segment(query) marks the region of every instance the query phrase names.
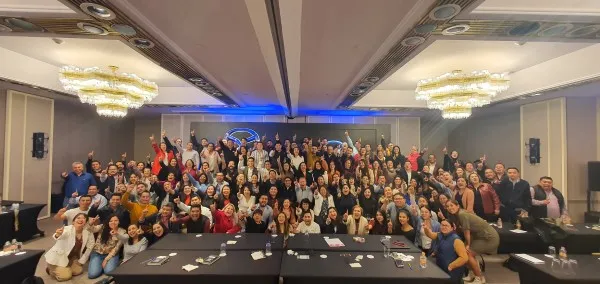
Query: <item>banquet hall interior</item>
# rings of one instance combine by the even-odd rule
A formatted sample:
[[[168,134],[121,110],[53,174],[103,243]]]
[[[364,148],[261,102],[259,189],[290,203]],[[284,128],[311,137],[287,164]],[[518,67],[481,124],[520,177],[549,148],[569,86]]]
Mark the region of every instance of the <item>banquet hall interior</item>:
[[[476,283],[562,283],[598,282],[600,242],[600,33],[600,1],[593,0],[0,0],[0,195],[2,203],[0,218],[0,283],[29,283],[35,278],[48,283],[155,283],[159,281],[249,282],[265,283],[263,272],[284,283],[379,282],[457,283],[450,270],[439,265],[445,243],[444,223],[458,235],[452,253],[468,259],[460,265]],[[378,213],[391,222],[380,235],[394,238],[405,233],[395,196],[406,200],[408,217],[418,235],[400,243],[416,249],[400,265],[385,253],[386,237],[373,236]],[[112,215],[102,215],[97,207],[122,208],[150,244],[130,261],[120,263],[134,242],[128,227],[109,229]],[[226,240],[229,255],[208,266],[195,258],[219,251],[219,238],[211,248],[182,245],[187,243],[208,244],[218,227],[233,207],[235,232]],[[259,248],[235,249],[246,244],[259,206],[265,240],[277,237],[279,214],[285,214],[287,200],[295,210],[285,218],[284,242],[257,240]],[[83,223],[92,241],[66,244],[84,251],[78,264],[60,244],[77,222],[76,210],[86,213]],[[308,237],[305,226],[313,225],[322,232],[338,220],[349,234],[340,248],[319,236]],[[191,234],[190,225],[178,225],[193,219],[193,195],[202,199],[200,219],[212,214],[205,234]],[[482,245],[473,239],[487,234],[475,230],[489,230],[500,239],[490,253],[483,253],[493,241]],[[156,208],[154,226],[164,221],[166,237],[156,235],[147,208]],[[428,213],[442,229],[434,230],[419,212],[421,195]],[[145,260],[163,254],[171,260],[153,269]],[[273,248],[273,255],[253,261],[250,253]],[[490,224],[488,229],[465,224],[470,217]],[[284,199],[286,177],[291,177],[291,199]],[[428,267],[419,266],[420,249],[427,251]],[[519,197],[514,192],[521,181],[529,182]],[[423,247],[432,229],[436,245]],[[233,196],[223,198],[223,177]],[[150,191],[150,205],[141,205],[146,191]],[[450,201],[438,206],[444,189]],[[345,204],[347,183],[353,203]],[[106,237],[119,244],[109,251]],[[480,191],[471,174],[486,186]],[[369,200],[374,200],[373,211],[366,213]],[[15,272],[14,278],[5,282],[1,278]],[[311,261],[302,261],[302,247]],[[309,194],[302,193],[303,182],[308,185]],[[305,232],[306,244],[296,244]],[[452,214],[452,201],[461,208]],[[269,206],[258,202],[266,195]],[[93,201],[82,206],[87,195]],[[208,195],[207,184],[216,194]],[[58,272],[68,270],[68,278]]]

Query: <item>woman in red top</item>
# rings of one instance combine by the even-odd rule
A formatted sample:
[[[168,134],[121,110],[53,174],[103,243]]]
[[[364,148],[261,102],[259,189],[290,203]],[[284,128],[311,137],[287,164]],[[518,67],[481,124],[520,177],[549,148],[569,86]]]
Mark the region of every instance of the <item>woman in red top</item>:
[[[475,194],[474,203],[474,212],[480,217],[490,222],[495,222],[497,219],[500,212],[500,201],[498,196],[496,192],[490,184],[481,182],[481,179],[477,173],[470,173],[469,178],[470,184]]]
[[[241,228],[238,224],[238,219],[237,214],[235,210],[235,206],[231,203],[227,204],[222,210],[217,210],[213,202],[210,207],[213,216],[214,228],[214,233],[235,233],[239,232]]]
[[[160,143],[160,148],[156,143],[154,135],[153,135],[149,137],[149,138],[152,144],[152,146],[156,154],[154,161],[152,165],[152,173],[156,175],[158,175],[161,169],[160,161],[162,161],[167,165],[168,165],[170,160],[174,158],[174,155],[172,151],[168,150],[166,144],[163,142]]]

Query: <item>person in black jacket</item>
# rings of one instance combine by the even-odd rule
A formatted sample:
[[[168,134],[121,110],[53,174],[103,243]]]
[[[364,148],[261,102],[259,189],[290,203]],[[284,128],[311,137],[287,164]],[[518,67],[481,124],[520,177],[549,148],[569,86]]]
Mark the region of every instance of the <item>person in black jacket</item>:
[[[267,232],[268,224],[262,220],[262,211],[261,209],[257,209],[252,213],[252,217],[246,217],[245,222],[245,233],[263,233]]]
[[[172,233],[181,233],[181,219],[177,219],[173,214],[173,207],[174,209],[173,203],[169,203],[162,206],[159,212],[155,214],[146,217],[142,217],[139,221],[139,225],[145,226],[149,226],[151,224],[160,223],[163,227],[167,229],[167,232]]]
[[[455,171],[457,167],[461,167],[463,166],[463,162],[459,159],[459,154],[457,150],[452,151],[450,155],[448,155],[447,147],[444,147],[442,151],[444,155],[443,168],[444,170],[449,172],[453,174]]]
[[[343,222],[341,217],[338,218],[338,214],[335,207],[329,207],[327,219],[321,225],[321,234],[347,234],[347,226]]]
[[[499,180],[499,191],[497,191],[501,204],[500,216],[503,221],[507,221],[515,223],[519,214],[520,214],[522,210],[529,211],[531,206],[531,198],[530,185],[527,181],[520,179],[520,173],[518,169],[514,167],[508,168],[508,179],[503,179]]]
[[[227,144],[224,143],[222,137],[218,137],[218,142],[222,150],[223,156],[227,165],[231,161],[233,161],[236,165],[238,161],[238,159],[235,154],[237,150],[235,146],[235,145],[231,139],[227,139]]]
[[[121,193],[114,193],[110,198],[108,206],[98,209],[98,206],[95,204],[91,206],[88,213],[89,217],[94,217],[99,216],[101,223],[104,223],[110,216],[114,215],[118,217],[119,221],[119,226],[125,229],[127,229],[131,221],[129,212],[126,208],[121,205]]]
[[[371,189],[366,188],[368,189],[363,190],[359,195],[359,204],[362,208],[364,213],[364,216],[369,220],[372,218],[374,218],[379,207],[378,200],[374,198]]]
[[[562,217],[566,211],[565,200],[561,192],[557,189],[553,187],[553,181],[551,177],[545,176],[540,178],[539,184],[531,188],[532,203],[531,212],[532,217],[537,218],[552,218],[556,219]]]

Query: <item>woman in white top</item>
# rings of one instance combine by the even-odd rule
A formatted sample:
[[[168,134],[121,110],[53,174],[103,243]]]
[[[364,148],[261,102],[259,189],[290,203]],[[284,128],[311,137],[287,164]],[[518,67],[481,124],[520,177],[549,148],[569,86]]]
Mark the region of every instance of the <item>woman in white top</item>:
[[[127,232],[129,237],[127,241],[125,242],[123,250],[123,256],[124,254],[123,262],[126,262],[134,256],[143,251],[146,250],[148,244],[148,240],[143,236],[143,232],[140,227],[136,224],[132,224],[128,226]]]
[[[370,226],[368,220],[363,216],[363,209],[359,205],[355,205],[352,210],[352,215],[350,216],[344,213],[344,223],[347,227],[349,235],[365,235],[369,234]]]
[[[239,202],[238,203],[238,207],[240,212],[246,212],[256,204],[255,196],[253,196],[251,191],[248,186],[244,186],[243,189],[243,194],[238,193],[238,198]]]
[[[327,217],[329,207],[335,207],[333,196],[329,193],[326,186],[321,186],[318,191],[314,195],[314,200],[315,204],[314,207],[314,211],[320,218],[320,220],[325,220]]]
[[[45,254],[45,258],[48,265],[46,272],[58,281],[65,281],[69,280],[74,276],[82,274],[83,270],[82,266],[87,262],[95,243],[94,236],[89,230],[85,229],[88,217],[83,213],[78,213],[72,220],[72,225],[62,227],[58,229],[52,237],[56,242],[52,248]]]
[[[297,170],[299,169],[301,163],[304,162],[304,158],[301,154],[300,156],[300,150],[298,147],[294,147],[292,151],[293,154],[288,153],[288,158],[289,158],[294,169]]]

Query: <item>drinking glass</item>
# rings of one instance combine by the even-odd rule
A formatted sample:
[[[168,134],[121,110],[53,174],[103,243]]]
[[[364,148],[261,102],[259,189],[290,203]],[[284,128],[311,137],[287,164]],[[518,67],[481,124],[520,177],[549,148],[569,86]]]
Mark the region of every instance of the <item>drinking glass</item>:
[[[556,258],[556,250],[554,246],[549,246],[548,249],[548,253],[552,258]]]

